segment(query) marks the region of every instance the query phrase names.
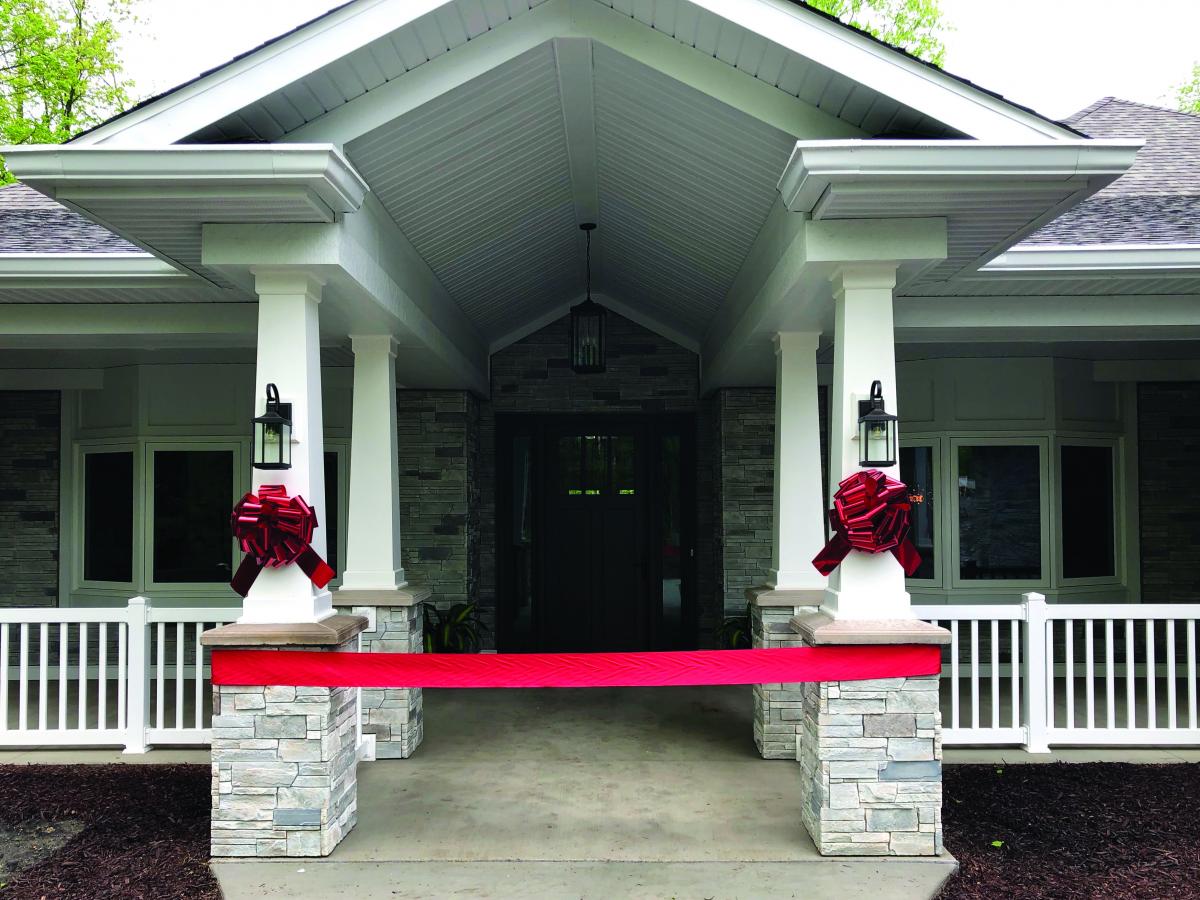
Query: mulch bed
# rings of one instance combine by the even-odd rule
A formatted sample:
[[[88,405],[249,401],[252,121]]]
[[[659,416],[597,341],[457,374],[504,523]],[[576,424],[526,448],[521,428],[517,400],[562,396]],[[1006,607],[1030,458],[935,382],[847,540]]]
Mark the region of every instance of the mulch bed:
[[[939,900],[991,900],[1007,898],[1068,900],[1098,898],[1109,900],[1200,897],[1200,764],[1140,765],[1106,763],[1001,766],[947,765],[944,777],[944,827],[947,848],[959,859],[961,871],[947,883]]]
[[[84,900],[152,898],[163,900],[220,900],[219,888],[208,867],[209,839],[210,770],[206,766],[127,765],[0,766],[0,829],[13,842],[20,833],[42,843],[61,826],[79,832],[61,847],[29,847],[30,853],[13,855],[27,860],[27,867],[7,876],[0,898]]]
[[[993,900],[1012,897],[1053,900],[1200,897],[1200,765],[1061,764],[1005,766],[946,766],[944,818],[947,848],[958,858],[962,869],[945,886],[940,900]],[[0,832],[6,841],[27,841],[27,846],[10,847],[4,856],[17,870],[0,890],[0,900],[12,898],[219,900],[219,888],[208,867],[210,772],[205,766],[110,765],[106,766],[0,766]]]

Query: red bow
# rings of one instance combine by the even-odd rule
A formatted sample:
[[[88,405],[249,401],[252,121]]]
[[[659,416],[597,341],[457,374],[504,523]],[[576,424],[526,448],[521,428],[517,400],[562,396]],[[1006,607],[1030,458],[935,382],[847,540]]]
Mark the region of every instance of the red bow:
[[[852,549],[870,553],[892,552],[909,577],[916,572],[921,562],[919,552],[909,539],[909,505],[906,485],[874,469],[855,473],[841,482],[834,498],[834,509],[828,514],[834,534],[812,563],[822,575],[829,575]]]
[[[281,567],[296,562],[317,588],[324,588],[336,573],[309,544],[318,523],[315,511],[299,496],[289,497],[283,485],[262,485],[257,495],[248,492],[236,506],[232,514],[233,533],[246,555],[230,583],[232,588],[244,598],[263,567]]]

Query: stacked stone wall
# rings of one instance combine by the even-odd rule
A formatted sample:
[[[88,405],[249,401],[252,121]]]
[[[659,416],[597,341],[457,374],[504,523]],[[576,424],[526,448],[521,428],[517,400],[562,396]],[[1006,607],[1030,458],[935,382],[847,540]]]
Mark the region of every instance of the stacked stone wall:
[[[58,604],[60,453],[60,394],[56,391],[0,391],[0,607],[50,607]]]

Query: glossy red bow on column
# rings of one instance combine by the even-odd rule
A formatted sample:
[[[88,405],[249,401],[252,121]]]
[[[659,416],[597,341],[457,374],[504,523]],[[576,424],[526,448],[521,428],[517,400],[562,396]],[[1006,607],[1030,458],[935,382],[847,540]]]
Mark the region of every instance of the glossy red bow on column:
[[[891,551],[909,576],[916,572],[921,562],[919,552],[909,539],[909,504],[906,485],[874,469],[855,473],[842,481],[834,498],[834,508],[829,513],[833,536],[813,561],[814,566],[824,575],[831,573],[853,548],[871,554]]]
[[[235,507],[232,516],[233,533],[246,555],[230,583],[232,588],[244,598],[264,567],[280,567],[294,563],[302,569],[316,587],[324,588],[336,573],[309,544],[318,523],[315,511],[299,496],[289,497],[283,485],[262,485],[257,494],[247,493]]]

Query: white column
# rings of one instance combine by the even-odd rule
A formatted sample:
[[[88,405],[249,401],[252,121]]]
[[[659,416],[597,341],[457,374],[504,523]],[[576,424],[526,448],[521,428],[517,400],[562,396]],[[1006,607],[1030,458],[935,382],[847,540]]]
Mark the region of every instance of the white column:
[[[880,380],[887,411],[897,413],[896,373],[893,328],[893,296],[896,268],[895,263],[864,263],[845,266],[833,277],[833,294],[835,307],[834,374],[830,403],[830,465],[831,497],[841,479],[860,470],[857,435],[858,401],[868,399],[872,381]],[[869,554],[852,550],[831,575],[822,608],[839,619],[887,619],[912,618],[902,567],[891,553]],[[893,478],[899,478],[898,465],[881,470]]]
[[[779,591],[820,589],[826,587],[826,578],[816,571],[811,561],[825,542],[824,501],[822,486],[816,354],[820,336],[816,333],[786,332],[776,335],[776,416],[775,420],[773,550],[769,586]]]
[[[346,569],[342,579],[342,591],[393,590],[406,585],[401,553],[395,364],[396,344],[390,335],[352,336],[355,359],[354,374],[352,438],[348,511],[347,554]]]
[[[255,415],[264,413],[266,384],[277,384],[281,401],[292,403],[292,468],[281,471],[253,469],[253,488],[266,484],[283,484],[290,495],[301,495],[316,510],[319,523],[327,521],[332,512],[325,507],[323,429],[318,309],[322,284],[306,273],[269,271],[255,273],[258,302],[258,331]],[[333,614],[330,591],[316,588],[297,565],[263,569],[246,596],[240,623],[292,623],[317,621]],[[325,527],[317,527],[311,545],[322,557],[326,556]]]

